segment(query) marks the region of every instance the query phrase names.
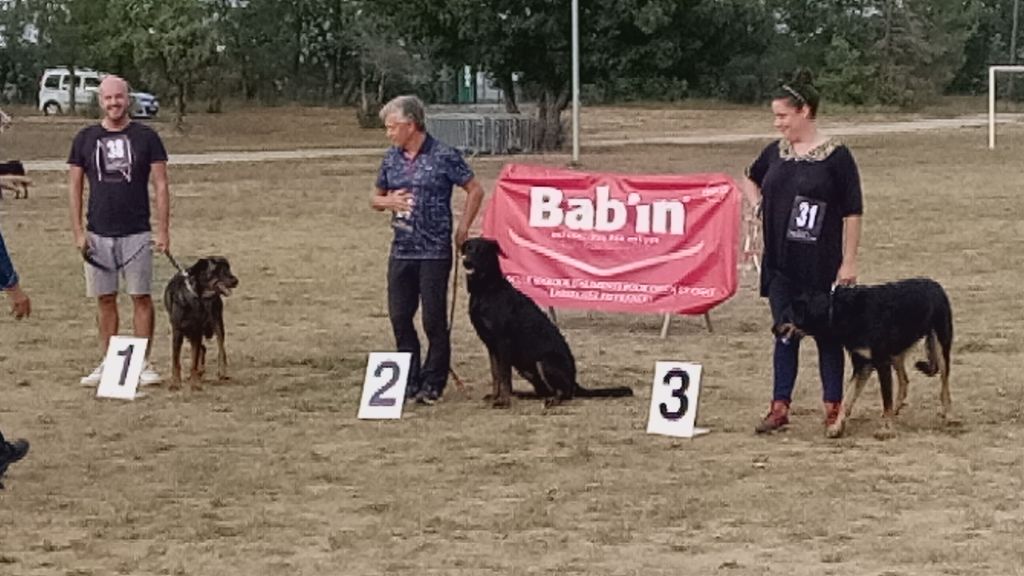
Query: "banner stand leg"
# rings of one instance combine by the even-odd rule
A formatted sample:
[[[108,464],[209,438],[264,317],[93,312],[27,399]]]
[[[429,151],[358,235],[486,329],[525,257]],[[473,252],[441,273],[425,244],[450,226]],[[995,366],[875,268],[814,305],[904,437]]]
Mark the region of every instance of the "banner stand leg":
[[[558,322],[557,320],[557,316],[554,308],[549,306],[548,309],[548,314],[552,322],[557,326]]]
[[[662,339],[666,339],[671,321],[671,313],[666,313],[664,316],[660,335]],[[713,325],[710,316],[710,312],[705,312],[703,315],[706,327],[709,333],[713,333]]]

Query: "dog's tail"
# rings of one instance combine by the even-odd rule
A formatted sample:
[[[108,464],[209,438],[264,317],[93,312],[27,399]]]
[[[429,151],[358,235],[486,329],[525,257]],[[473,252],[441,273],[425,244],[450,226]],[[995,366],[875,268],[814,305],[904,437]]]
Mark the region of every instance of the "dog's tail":
[[[922,360],[915,363],[915,367],[924,374],[930,377],[936,376],[940,370],[940,350],[936,333],[931,330],[927,335],[925,341],[925,348],[927,357],[927,361]]]
[[[587,389],[577,384],[575,395],[578,397],[588,398],[611,397],[629,397],[633,396],[633,392],[631,388],[625,386],[594,389]]]
[[[929,376],[934,376],[941,373],[944,378],[948,377],[950,366],[950,356],[953,338],[953,328],[951,307],[948,298],[942,288],[938,287],[941,298],[941,304],[938,308],[934,318],[932,328],[926,336],[925,345],[927,361],[917,361],[914,366],[923,373]]]

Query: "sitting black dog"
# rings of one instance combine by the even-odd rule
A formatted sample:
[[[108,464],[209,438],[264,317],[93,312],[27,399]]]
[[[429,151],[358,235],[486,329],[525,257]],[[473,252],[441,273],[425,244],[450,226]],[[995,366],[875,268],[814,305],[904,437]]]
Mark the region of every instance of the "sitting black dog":
[[[883,424],[875,436],[887,439],[895,434],[891,423],[894,413],[905,405],[909,382],[904,365],[904,358],[914,344],[924,337],[927,359],[914,365],[927,376],[941,375],[941,415],[951,421],[951,402],[949,386],[950,354],[953,337],[952,311],[948,297],[941,285],[931,279],[917,278],[871,286],[838,286],[831,292],[804,293],[795,298],[792,305],[792,325],[782,324],[776,328],[776,333],[826,335],[836,338],[850,354],[853,367],[854,393],[845,406],[848,416],[873,369],[878,372],[883,404]],[[892,367],[896,368],[899,385],[898,405],[894,410],[892,392]]]
[[[171,279],[165,288],[164,301],[172,329],[172,373],[171,390],[179,390],[181,381],[181,350],[185,337],[190,341],[192,366],[190,376],[190,383],[193,390],[201,389],[201,381],[205,371],[206,350],[204,339],[216,336],[218,348],[218,377],[222,380],[227,379],[227,360],[224,345],[225,334],[222,296],[229,296],[238,283],[237,277],[232,274],[228,260],[222,256],[199,259],[194,265]]]
[[[502,274],[498,260],[500,249],[496,241],[474,237],[461,246],[469,296],[469,313],[472,325],[489,351],[493,387],[492,402],[495,407],[508,407],[512,393],[511,376],[512,367],[533,385],[536,396],[545,398],[546,405],[553,405],[575,397],[621,397],[632,396],[632,390],[626,386],[601,389],[585,389],[578,384],[574,357],[565,339],[558,329],[534,302],[513,287]]]

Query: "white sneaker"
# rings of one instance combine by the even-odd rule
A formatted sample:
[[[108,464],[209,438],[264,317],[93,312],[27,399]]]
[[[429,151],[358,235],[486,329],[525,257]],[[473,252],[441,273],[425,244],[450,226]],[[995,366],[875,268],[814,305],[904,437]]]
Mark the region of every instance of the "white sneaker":
[[[85,376],[80,379],[80,384],[84,386],[94,386],[98,385],[101,379],[103,369],[103,365],[101,362],[89,375]]]
[[[147,386],[162,383],[162,378],[152,367],[147,361],[141,373],[139,381],[139,386]]]

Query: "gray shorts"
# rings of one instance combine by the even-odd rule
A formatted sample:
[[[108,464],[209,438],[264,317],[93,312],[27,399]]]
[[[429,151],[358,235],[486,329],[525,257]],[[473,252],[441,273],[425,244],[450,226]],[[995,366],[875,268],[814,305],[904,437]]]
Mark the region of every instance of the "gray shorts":
[[[87,297],[95,297],[117,293],[119,288],[119,277],[123,276],[127,293],[131,295],[151,295],[153,263],[153,253],[151,245],[151,232],[145,232],[123,237],[103,237],[88,231],[87,239],[92,251],[92,257],[96,262],[108,267],[110,271],[101,270],[88,263],[84,264]]]

